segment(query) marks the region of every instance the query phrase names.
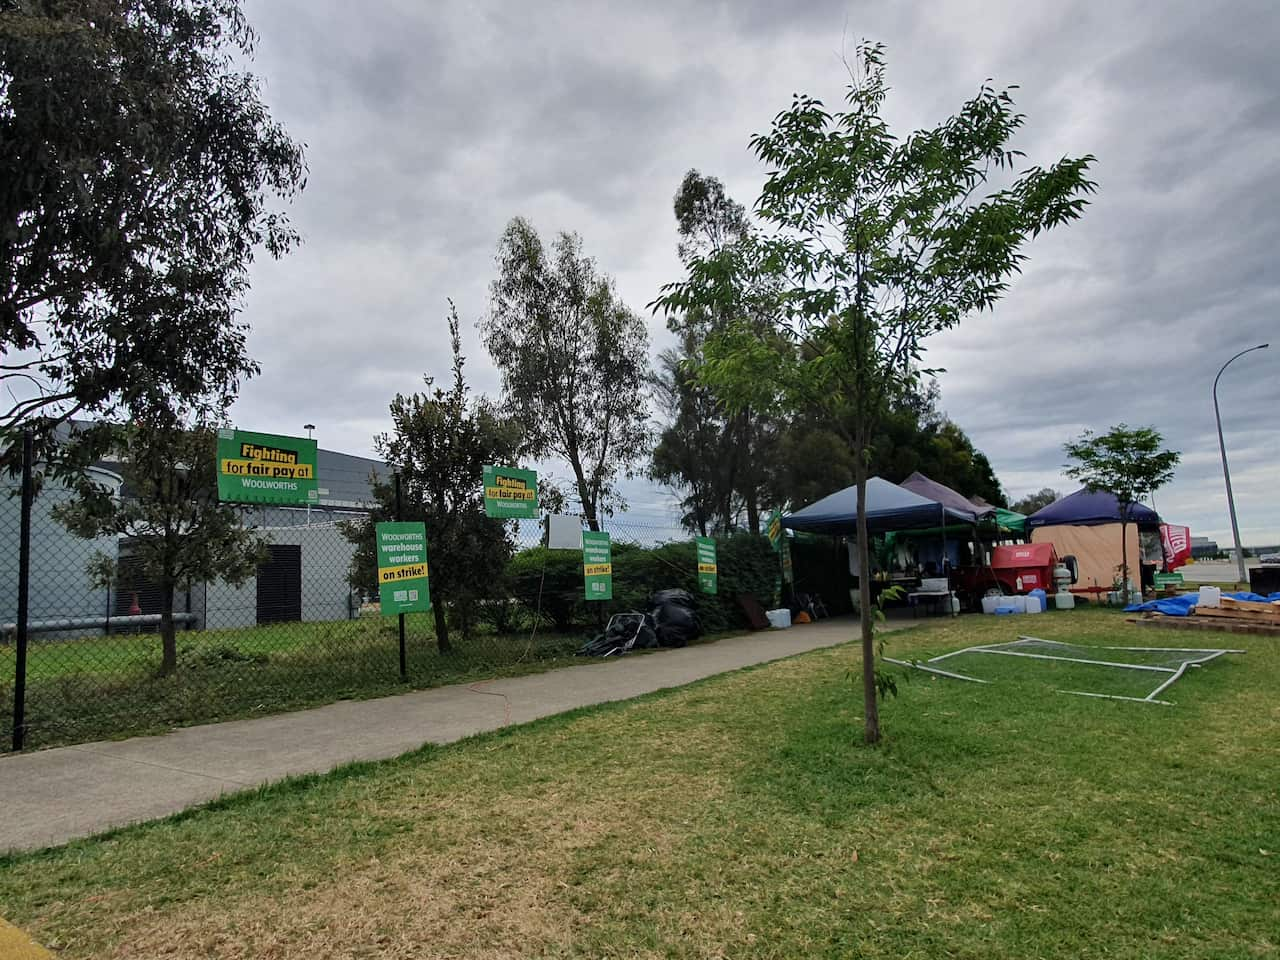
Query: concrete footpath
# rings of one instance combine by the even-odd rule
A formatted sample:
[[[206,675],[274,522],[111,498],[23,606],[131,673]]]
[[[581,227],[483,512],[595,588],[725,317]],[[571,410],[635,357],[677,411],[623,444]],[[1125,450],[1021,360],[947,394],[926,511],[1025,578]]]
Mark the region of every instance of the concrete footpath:
[[[528,676],[432,689],[374,700],[346,701],[300,712],[179,729],[163,735],[71,746],[0,758],[0,851],[32,849],[59,844],[126,824],[158,818],[216,798],[295,775],[328,771],[347,762],[391,758],[429,743],[445,744],[476,734],[586,706],[620,700],[851,640],[857,635],[857,621],[842,618],[780,631],[769,631],[686,648],[585,664]]]

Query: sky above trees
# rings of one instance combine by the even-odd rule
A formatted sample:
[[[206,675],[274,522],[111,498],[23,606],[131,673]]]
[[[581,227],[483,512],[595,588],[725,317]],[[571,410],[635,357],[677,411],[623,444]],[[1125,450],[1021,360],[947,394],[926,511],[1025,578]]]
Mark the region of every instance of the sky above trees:
[[[575,230],[637,312],[681,272],[671,199],[690,166],[723,179],[734,198],[750,206],[765,175],[747,144],[798,91],[838,102],[846,77],[840,54],[863,36],[887,43],[892,87],[886,113],[899,131],[941,120],[985,79],[1021,86],[1017,104],[1032,118],[1019,145],[1037,160],[1092,151],[1099,192],[1081,223],[1035,243],[1028,268],[997,309],[929,342],[928,361],[943,368],[941,404],[991,459],[1012,500],[1046,486],[1071,489],[1061,475],[1065,439],[1119,421],[1155,425],[1184,456],[1175,482],[1156,496],[1161,515],[1223,540],[1229,534],[1209,389],[1218,366],[1239,349],[1280,335],[1279,208],[1280,68],[1271,48],[1280,20],[1274,2],[1228,2],[1206,17],[1202,4],[1166,4],[1157,18],[1139,2],[1038,5],[1001,1],[923,8],[906,4],[820,3],[797,8],[775,3],[448,5],[378,2],[352,10],[331,0],[250,0],[246,11],[261,35],[256,64],[271,111],[307,149],[310,183],[291,211],[304,245],[283,262],[259,261],[245,315],[262,374],[243,389],[234,417],[244,427],[292,433],[311,421],[324,447],[368,454],[373,434],[387,428],[389,397],[449,368],[445,297],[458,302],[472,385],[496,397],[500,379],[481,347],[474,323],[487,310],[498,240],[511,216],[526,215],[546,231]],[[1280,406],[1279,342],[1234,364],[1219,390],[1245,542],[1280,542],[1280,506],[1270,490],[1280,454],[1273,414]],[[656,488],[633,482],[626,490],[638,515],[665,516],[670,499]],[[663,319],[648,316],[653,351],[672,344]]]

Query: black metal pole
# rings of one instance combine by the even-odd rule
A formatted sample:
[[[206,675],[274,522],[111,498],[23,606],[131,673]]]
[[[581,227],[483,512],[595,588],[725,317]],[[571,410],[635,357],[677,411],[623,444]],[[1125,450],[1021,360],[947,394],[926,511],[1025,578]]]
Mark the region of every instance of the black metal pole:
[[[32,485],[32,436],[29,429],[23,431],[23,448],[17,609],[16,616],[16,650],[12,747],[15,752],[23,749],[25,732],[25,696],[28,636],[28,612],[30,557],[31,515],[33,494]]]
[[[402,612],[398,617],[399,659],[400,676],[403,681],[407,679],[406,641],[405,628],[405,616]],[[395,507],[396,521],[402,521],[401,478],[398,471],[394,476]]]

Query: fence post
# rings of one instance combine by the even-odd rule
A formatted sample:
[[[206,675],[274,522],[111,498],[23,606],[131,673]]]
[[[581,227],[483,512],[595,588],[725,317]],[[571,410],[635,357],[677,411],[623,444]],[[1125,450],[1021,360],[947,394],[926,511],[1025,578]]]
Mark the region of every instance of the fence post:
[[[399,661],[400,678],[407,681],[405,614],[401,613],[398,615]],[[401,480],[400,472],[394,473],[395,517],[396,521],[402,521]]]
[[[12,748],[15,752],[23,749],[25,730],[25,696],[28,636],[31,517],[33,495],[32,484],[32,468],[33,450],[31,430],[26,428],[23,432],[22,477],[19,556],[18,561],[18,589],[16,619],[16,648]]]

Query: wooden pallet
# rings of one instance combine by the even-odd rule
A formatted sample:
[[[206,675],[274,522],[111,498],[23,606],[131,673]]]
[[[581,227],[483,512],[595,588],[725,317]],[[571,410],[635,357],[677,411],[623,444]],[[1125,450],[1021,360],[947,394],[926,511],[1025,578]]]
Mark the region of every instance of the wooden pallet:
[[[1233,634],[1280,637],[1280,625],[1243,618],[1215,618],[1194,616],[1186,617],[1172,617],[1153,614],[1127,618],[1127,622],[1140,626],[1179,630],[1224,632]]]
[[[1196,606],[1194,610],[1193,618],[1206,618],[1216,621],[1227,621],[1245,623],[1270,624],[1280,626],[1280,604],[1265,602],[1235,600],[1227,597],[1221,597],[1221,607]]]

